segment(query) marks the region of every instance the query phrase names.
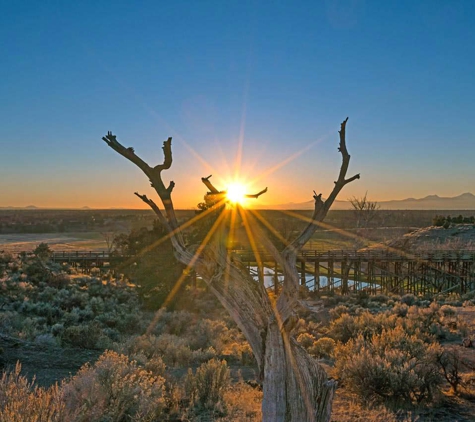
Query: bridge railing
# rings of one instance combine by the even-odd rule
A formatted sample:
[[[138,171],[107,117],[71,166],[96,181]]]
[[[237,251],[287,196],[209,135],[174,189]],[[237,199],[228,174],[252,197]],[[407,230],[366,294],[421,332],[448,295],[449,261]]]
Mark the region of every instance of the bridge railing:
[[[298,255],[298,260],[324,260],[328,259],[339,260],[353,260],[357,259],[366,260],[417,260],[432,261],[436,260],[449,261],[453,260],[462,261],[475,261],[475,250],[435,250],[419,251],[410,253],[385,249],[387,250],[332,250],[328,251],[304,249]],[[129,258],[129,255],[113,255],[106,251],[54,251],[52,255],[53,260],[69,259],[74,260],[117,258]],[[267,251],[259,250],[255,252],[251,250],[233,250],[232,253],[238,255],[244,260],[255,260],[257,255],[262,259],[269,260],[273,260]]]
[[[475,251],[471,250],[435,250],[419,251],[411,253],[386,249],[387,250],[335,250],[325,251],[304,249],[296,256],[300,260],[318,260],[322,261],[330,259],[335,260],[371,260],[396,261],[400,260],[405,261],[437,261],[435,260],[448,261],[454,260],[461,261],[475,261]],[[242,257],[244,261],[249,260],[254,260],[257,254],[263,260],[273,260],[266,251],[236,250],[233,252]]]

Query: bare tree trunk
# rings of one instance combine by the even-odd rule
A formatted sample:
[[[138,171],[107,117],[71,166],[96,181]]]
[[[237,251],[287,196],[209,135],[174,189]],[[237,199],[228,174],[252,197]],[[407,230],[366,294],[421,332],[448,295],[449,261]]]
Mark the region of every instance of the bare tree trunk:
[[[262,409],[263,415],[263,421],[302,421],[325,422],[330,420],[333,396],[336,388],[336,381],[328,380],[327,375],[321,366],[292,338],[286,333],[280,331],[277,322],[269,326],[266,343]]]
[[[346,119],[341,125],[339,150],[342,156],[342,163],[337,181],[327,200],[323,201],[321,195],[314,194],[315,207],[312,217],[300,235],[281,252],[264,236],[258,226],[253,227],[255,234],[282,269],[284,276],[283,285],[277,300],[270,298],[264,284],[254,280],[243,265],[226,248],[228,232],[228,213],[224,212],[225,191],[219,191],[209,182],[210,176],[201,180],[210,189],[208,193],[217,204],[210,210],[221,209],[221,213],[205,240],[194,253],[187,249],[177,221],[171,197],[174,181],[165,187],[160,173],[172,166],[171,138],[164,142],[164,163],[152,167],[135,154],[133,148],[124,148],[110,131],[103,139],[114,150],[138,166],[148,177],[161,200],[165,211],[165,216],[155,202],[144,195],[135,194],[151,207],[168,231],[178,260],[196,271],[203,279],[242,331],[254,353],[263,383],[263,396],[262,409],[264,422],[326,422],[330,420],[332,401],[337,382],[328,379],[324,370],[293,338],[292,330],[298,320],[297,311],[299,307],[307,305],[299,298],[299,276],[296,263],[298,254],[314,233],[318,223],[322,221],[342,188],[348,183],[359,178],[358,174],[346,180],[350,157],[347,150],[345,137]],[[250,219],[243,210],[239,210],[245,223]],[[247,196],[255,198],[266,192],[267,188],[256,194]]]

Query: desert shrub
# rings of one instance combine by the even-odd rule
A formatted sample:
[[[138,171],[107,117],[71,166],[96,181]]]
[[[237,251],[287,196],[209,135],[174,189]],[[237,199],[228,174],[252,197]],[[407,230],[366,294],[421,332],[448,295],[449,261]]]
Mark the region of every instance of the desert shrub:
[[[366,304],[366,308],[374,310],[380,309],[382,308],[381,303],[373,300],[368,300]]]
[[[400,322],[409,334],[415,334],[426,341],[431,342],[434,336],[439,340],[448,338],[450,334],[450,328],[447,324],[449,321],[443,318],[438,304],[434,302],[427,308],[421,308],[417,306],[411,306],[408,310],[406,318],[402,318]]]
[[[393,313],[400,317],[404,317],[406,316],[409,309],[408,305],[407,305],[403,303],[396,303],[392,310]]]
[[[383,294],[377,294],[371,297],[372,301],[374,301],[383,304],[392,301],[391,297],[387,296]]]
[[[55,385],[47,389],[36,386],[25,377],[21,375],[21,366],[18,362],[15,368],[12,372],[3,372],[0,381],[0,422],[35,422],[40,421],[57,422],[61,422],[65,420],[64,416],[65,410],[64,405],[59,387]]]
[[[423,308],[426,308],[430,306],[431,302],[430,300],[422,300],[419,302],[419,306]]]
[[[369,338],[375,334],[380,334],[385,329],[392,329],[398,326],[403,327],[408,334],[416,336],[426,342],[432,342],[436,339],[455,339],[460,335],[464,336],[468,331],[468,326],[455,313],[455,308],[445,305],[441,308],[437,303],[433,302],[426,308],[415,306],[409,307],[405,304],[398,303],[390,310],[373,314],[366,310],[362,309],[356,312],[355,316],[345,313],[335,319],[329,325],[326,335],[338,341],[345,343],[361,334],[364,338]]]
[[[223,351],[222,356],[228,361],[238,362],[244,365],[252,365],[256,363],[254,355],[247,341],[240,342],[234,342],[227,344]]]
[[[108,347],[112,341],[120,341],[120,336],[143,330],[148,318],[141,310],[136,288],[122,280],[110,278],[103,280],[86,276],[69,278],[55,268],[55,264],[44,260],[35,255],[23,254],[14,260],[14,265],[8,266],[6,274],[0,281],[2,296],[0,314],[0,328],[2,332],[28,340],[34,340],[39,336],[52,335],[65,338],[60,342],[65,346],[88,347]],[[35,268],[44,272],[45,278],[39,281]],[[52,280],[62,278],[63,282],[54,284]]]
[[[249,421],[258,421],[262,420],[261,404],[263,392],[258,388],[254,388],[240,380],[240,381],[233,385],[224,392],[224,400],[226,404],[227,416],[226,420],[240,422]]]
[[[157,312],[155,319],[155,325],[153,330],[154,334],[171,334],[179,336],[184,335],[194,323],[197,317],[191,313],[187,311],[180,311],[168,312],[162,309]]]
[[[244,365],[251,365],[256,364],[256,362],[255,357],[251,348],[248,342],[246,341],[242,343],[241,348],[241,364]]]
[[[364,307],[369,299],[369,295],[367,291],[363,290],[359,290],[356,295],[356,304]]]
[[[318,321],[320,322],[309,321],[307,327],[308,332],[314,335],[314,337],[318,337],[326,333],[326,327],[323,326],[322,322]]]
[[[103,313],[105,309],[104,300],[100,297],[92,297],[89,302],[89,304],[90,308],[94,315],[102,314]]]
[[[39,334],[35,339],[35,343],[38,345],[43,347],[58,346],[58,342],[52,334]]]
[[[63,395],[68,414],[67,421],[89,421],[93,422],[108,421],[120,422],[124,421],[146,421],[159,420],[166,408],[165,395],[165,382],[164,378],[138,366],[134,361],[130,361],[127,357],[108,350],[98,360],[93,366],[86,364],[68,383],[63,386]]]
[[[206,319],[200,319],[193,328],[193,335],[188,336],[190,349],[204,349],[212,347],[221,352],[223,348],[223,343],[229,339],[228,329],[225,323],[222,321]]]
[[[160,336],[146,335],[131,338],[118,348],[119,351],[133,357],[138,354],[143,354],[148,360],[159,355],[167,365],[176,367],[189,365],[193,360],[193,352],[188,345],[186,338],[184,338],[169,334],[164,334]],[[195,357],[200,358],[197,354]]]
[[[461,300],[475,300],[475,290],[473,290],[469,292],[463,295],[462,294]]]
[[[163,334],[155,339],[154,345],[159,355],[163,358],[167,365],[174,366],[185,366],[190,364],[192,357],[192,352],[190,348],[186,343],[186,340],[177,336],[168,334]]]
[[[338,318],[331,322],[329,329],[329,335],[335,339],[345,343],[357,335],[358,331],[358,326],[356,322],[356,318],[348,314],[343,314]]]
[[[397,323],[397,316],[384,313],[374,315],[367,311],[363,311],[360,315],[354,316],[347,314],[343,314],[337,319],[331,322],[328,331],[328,336],[334,339],[345,343],[349,340],[356,337],[361,334],[363,337],[368,338],[375,334],[382,333],[383,329],[394,328]]]
[[[415,295],[411,294],[405,294],[400,298],[401,303],[405,304],[408,306],[412,306],[416,304],[418,299],[417,298]]]
[[[456,311],[455,308],[449,305],[444,305],[440,307],[440,310],[439,310],[443,317],[452,317],[456,315]]]
[[[414,335],[408,335],[400,325],[399,326],[393,329],[386,329],[380,334],[376,334],[369,338],[359,335],[356,339],[352,339],[345,344],[339,343],[335,349],[336,368],[339,376],[343,381],[348,389],[364,400],[382,400],[393,404],[401,402],[419,402],[432,399],[437,391],[441,382],[441,378],[436,361],[441,346],[434,344],[428,345]]]
[[[350,312],[349,308],[347,306],[343,305],[339,305],[334,308],[330,309],[329,313],[332,320],[335,320],[339,318],[344,314],[349,314]]]
[[[444,377],[451,387],[454,394],[458,394],[460,386],[467,388],[467,384],[464,379],[463,372],[470,370],[475,370],[475,364],[471,363],[468,359],[464,358],[457,348],[452,346],[441,350],[437,356],[437,361],[441,368]]]
[[[102,333],[100,327],[96,324],[92,323],[87,325],[79,325],[71,326],[65,329],[61,336],[61,340],[63,345],[69,346],[89,349],[93,349],[97,347],[98,341]]]
[[[164,376],[165,376],[166,366],[163,360],[160,356],[155,356],[148,360],[147,360],[144,366],[145,369],[155,375]]]
[[[336,342],[332,338],[326,337],[322,337],[314,342],[308,351],[313,355],[320,358],[328,358],[332,356],[336,345]]]
[[[302,333],[304,334],[301,334],[297,337],[297,341],[300,345],[306,349],[308,349],[312,346],[315,341],[315,337],[313,335],[306,333]]]
[[[224,393],[230,384],[230,373],[225,360],[221,361],[213,359],[201,365],[194,375],[190,368],[185,379],[185,388],[186,394],[193,406],[216,410],[218,413],[225,413]]]
[[[217,355],[216,350],[212,347],[210,347],[206,349],[200,349],[192,351],[191,359],[191,363],[196,364],[200,364],[209,361],[209,360],[217,357]]]
[[[122,312],[117,320],[117,329],[122,332],[128,334],[133,334],[139,331],[143,331],[141,325],[142,325],[143,317],[141,313],[137,312],[124,313]]]

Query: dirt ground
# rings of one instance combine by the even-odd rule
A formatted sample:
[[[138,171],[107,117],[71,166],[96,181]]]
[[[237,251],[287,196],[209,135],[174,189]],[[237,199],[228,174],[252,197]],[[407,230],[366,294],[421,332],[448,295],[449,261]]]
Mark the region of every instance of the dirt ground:
[[[107,250],[107,246],[105,240],[101,237],[100,233],[94,232],[84,232],[80,233],[68,233],[62,234],[58,233],[44,234],[0,234],[0,249],[12,253],[18,253],[24,251],[32,251],[41,243],[47,243],[52,250],[57,251],[74,251],[78,250],[97,251]]]
[[[21,374],[27,376],[31,381],[33,377],[39,386],[49,386],[76,373],[82,365],[88,362],[94,363],[100,355],[101,351],[72,348],[65,348],[46,346],[41,346],[34,343],[0,335],[0,346],[4,352],[1,355],[3,369],[7,370],[12,370],[18,361],[22,366]]]

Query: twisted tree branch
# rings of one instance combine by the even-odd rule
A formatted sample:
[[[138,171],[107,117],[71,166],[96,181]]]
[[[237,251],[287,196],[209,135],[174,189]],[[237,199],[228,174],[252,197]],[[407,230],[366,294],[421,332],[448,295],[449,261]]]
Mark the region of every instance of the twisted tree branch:
[[[316,223],[320,222],[324,219],[333,203],[341,190],[345,185],[361,177],[359,173],[347,179],[346,178],[351,156],[349,155],[346,144],[346,124],[348,120],[348,116],[341,124],[341,128],[339,132],[339,136],[340,140],[338,150],[341,154],[342,158],[342,162],[337,181],[336,180],[332,191],[325,201],[322,200],[320,193],[318,196],[314,190],[314,194],[315,204],[311,222],[307,226],[300,234],[284,251],[284,255],[296,255],[309,240],[316,230],[317,226]]]
[[[156,166],[153,168],[158,172],[162,172],[160,171],[168,169],[171,167],[172,163],[172,155],[171,144],[172,138],[170,137],[165,141],[164,141],[162,149],[163,149],[164,155],[164,161],[163,163]]]
[[[321,194],[314,193],[315,206],[311,220],[294,241],[283,250],[282,255],[284,257],[286,264],[283,268],[284,274],[284,279],[282,291],[277,302],[277,309],[281,318],[284,322],[288,319],[291,318],[298,303],[299,287],[299,276],[296,264],[297,254],[302,248],[311,238],[317,229],[318,225],[325,217],[334,201],[343,187],[347,184],[361,177],[357,174],[347,179],[346,174],[348,170],[350,159],[346,144],[346,128],[348,117],[341,123],[339,134],[340,141],[338,149],[342,157],[342,162],[337,181],[336,180],[332,191],[324,202]]]
[[[266,186],[266,188],[255,194],[245,194],[245,197],[248,198],[256,198],[256,199],[261,195],[267,192],[268,188]]]

